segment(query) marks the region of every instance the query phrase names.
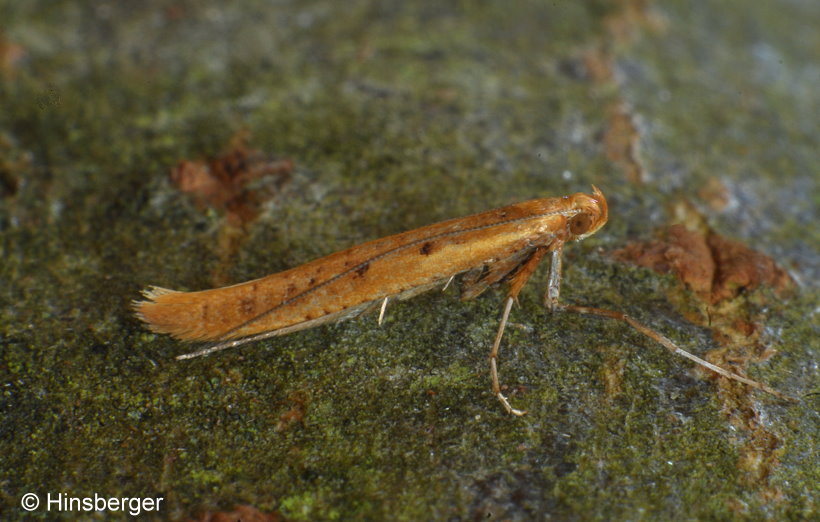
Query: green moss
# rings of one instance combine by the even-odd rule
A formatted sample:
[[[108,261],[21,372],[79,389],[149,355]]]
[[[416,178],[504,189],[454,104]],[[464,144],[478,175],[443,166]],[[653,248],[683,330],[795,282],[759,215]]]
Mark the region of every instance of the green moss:
[[[266,202],[230,268],[236,282],[284,269],[361,241],[519,200],[567,194],[598,184],[610,198],[610,223],[593,238],[567,248],[563,300],[627,311],[699,355],[712,345],[709,331],[680,318],[699,305],[676,289],[673,278],[617,263],[605,252],[651,234],[682,195],[694,200],[714,228],[768,253],[808,280],[815,257],[810,225],[816,208],[815,151],[817,93],[800,79],[817,36],[799,27],[816,27],[799,5],[664,2],[665,32],[644,31],[616,47],[619,84],[596,85],[579,73],[583,53],[609,39],[607,16],[618,12],[618,3],[454,3],[313,1],[284,6],[252,1],[241,6],[148,4],[86,8],[70,3],[19,2],[0,7],[5,39],[25,47],[30,57],[0,79],[1,166],[10,165],[20,188],[0,201],[0,409],[0,474],[4,519],[24,519],[19,500],[24,492],[166,497],[164,519],[247,504],[294,519],[611,518],[809,518],[816,503],[815,419],[806,403],[790,406],[755,394],[761,421],[781,441],[780,463],[767,483],[748,483],[737,466],[749,434],[731,429],[722,413],[713,383],[621,323],[547,312],[541,303],[546,272],[541,269],[514,308],[498,364],[511,403],[530,412],[522,419],[508,417],[491,393],[487,357],[500,314],[501,289],[462,303],[455,288],[390,305],[381,328],[373,315],[190,361],[172,359],[191,348],[145,331],[132,315],[128,304],[147,283],[182,289],[208,288],[219,257],[214,245],[224,218],[218,211],[199,209],[168,182],[168,171],[181,160],[217,156],[239,130],[251,130],[251,147],[294,160],[296,167],[282,194]],[[806,319],[817,307],[817,293],[805,284],[783,301],[761,289],[767,343],[780,352],[748,373],[794,395],[816,390],[816,333]],[[628,185],[600,149],[609,103],[627,100],[641,123],[642,157],[652,176],[645,185]],[[721,213],[698,200],[697,191],[712,176],[727,186],[734,204]],[[606,387],[611,375],[621,384],[617,393]]]

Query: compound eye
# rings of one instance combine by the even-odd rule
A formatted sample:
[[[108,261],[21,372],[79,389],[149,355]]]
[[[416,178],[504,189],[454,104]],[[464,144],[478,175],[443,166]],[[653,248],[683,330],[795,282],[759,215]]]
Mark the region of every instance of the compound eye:
[[[581,213],[571,219],[569,226],[570,231],[573,236],[580,236],[584,234],[591,228],[592,224],[592,219],[590,215],[585,213]]]

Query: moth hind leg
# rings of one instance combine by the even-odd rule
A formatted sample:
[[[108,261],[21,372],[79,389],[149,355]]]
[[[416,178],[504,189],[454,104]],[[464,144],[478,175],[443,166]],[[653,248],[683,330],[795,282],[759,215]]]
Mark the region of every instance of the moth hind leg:
[[[492,381],[492,390],[508,413],[518,416],[526,415],[526,411],[513,408],[506,397],[502,393],[497,370],[497,361],[499,348],[512,306],[524,285],[534,272],[547,250],[540,247],[534,251],[531,256],[522,263],[509,280],[510,288],[495,340],[489,357]]]
[[[492,388],[493,392],[502,404],[506,411],[511,414],[518,416],[526,415],[526,411],[513,408],[506,397],[502,394],[497,369],[497,356],[499,347],[512,305],[515,297],[509,296],[506,301],[504,311],[490,356],[490,363],[492,382]]]

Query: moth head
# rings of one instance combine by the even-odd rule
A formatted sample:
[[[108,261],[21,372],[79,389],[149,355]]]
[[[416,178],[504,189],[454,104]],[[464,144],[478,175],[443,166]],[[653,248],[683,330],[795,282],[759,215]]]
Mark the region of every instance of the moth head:
[[[608,209],[607,202],[603,194],[598,188],[593,185],[593,194],[576,193],[570,197],[571,201],[570,209],[575,212],[568,220],[569,240],[580,240],[589,236],[594,233],[605,224],[608,218]]]

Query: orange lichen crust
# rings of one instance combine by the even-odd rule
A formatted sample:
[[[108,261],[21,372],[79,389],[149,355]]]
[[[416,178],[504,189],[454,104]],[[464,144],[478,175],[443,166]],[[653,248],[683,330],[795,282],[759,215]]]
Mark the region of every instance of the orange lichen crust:
[[[678,213],[692,228],[679,224],[670,226],[656,240],[632,243],[615,253],[616,257],[661,272],[672,272],[702,303],[699,313],[688,313],[687,317],[694,322],[710,328],[719,347],[708,352],[705,357],[710,363],[723,367],[744,368],[748,363],[767,360],[776,352],[761,341],[762,317],[755,309],[756,305],[741,297],[762,285],[768,285],[781,294],[792,285],[792,279],[771,258],[736,241],[725,238],[710,229],[701,215],[688,204],[678,205]],[[769,484],[768,477],[776,467],[782,450],[779,438],[765,427],[758,410],[745,390],[721,379],[718,383],[720,400],[728,422],[737,429],[748,434],[749,439],[741,448],[737,467],[744,472],[742,481],[747,485],[755,485],[765,499],[778,499],[781,495],[777,487]],[[752,298],[758,303],[765,296],[759,295]]]
[[[731,240],[711,231],[704,233],[687,229],[683,224],[676,224],[669,227],[660,239],[646,242],[634,242],[613,253],[617,259],[628,261],[661,272],[670,272],[706,302],[713,304],[734,297],[744,290],[750,291],[763,284],[771,286],[777,290],[782,290],[791,284],[791,278],[769,257],[753,250],[739,242]]]
[[[289,159],[274,159],[260,151],[250,148],[247,144],[249,137],[247,132],[238,132],[230,141],[227,152],[219,157],[203,160],[183,160],[171,171],[170,178],[174,186],[183,193],[188,194],[198,208],[211,208],[224,215],[214,246],[219,262],[214,268],[211,281],[214,286],[228,284],[230,271],[234,258],[247,236],[249,227],[256,219],[262,204],[279,195],[290,178],[294,162]],[[264,178],[264,182],[251,190],[249,184]]]

